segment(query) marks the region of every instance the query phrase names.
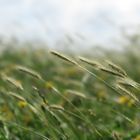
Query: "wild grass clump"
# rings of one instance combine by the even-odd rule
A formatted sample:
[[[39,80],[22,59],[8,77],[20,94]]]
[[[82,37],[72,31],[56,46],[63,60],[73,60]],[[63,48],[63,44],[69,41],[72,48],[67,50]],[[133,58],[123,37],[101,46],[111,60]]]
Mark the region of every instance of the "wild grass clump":
[[[80,57],[76,56],[73,58],[56,51],[49,51],[49,52],[33,50],[32,51],[24,50],[24,52],[20,51],[11,52],[7,51],[3,52],[0,56],[1,63],[0,68],[0,126],[0,139],[19,139],[24,140],[28,139],[33,140],[37,139],[56,140],[92,140],[101,139],[105,140],[138,139],[140,130],[139,121],[140,121],[139,102],[140,97],[139,93],[140,89],[139,82],[140,69],[135,69],[134,63],[131,63],[132,58],[127,56],[120,56],[122,61],[118,61],[112,57],[110,59],[96,56],[96,59],[90,56],[90,59],[84,56]],[[23,52],[24,54],[24,59],[22,56]],[[137,67],[139,67],[139,63],[137,63]]]

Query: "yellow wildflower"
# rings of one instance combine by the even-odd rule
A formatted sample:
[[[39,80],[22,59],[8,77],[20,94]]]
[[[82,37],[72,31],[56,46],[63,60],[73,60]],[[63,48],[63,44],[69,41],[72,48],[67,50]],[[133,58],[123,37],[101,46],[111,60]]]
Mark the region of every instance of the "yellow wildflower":
[[[27,106],[27,102],[25,101],[19,101],[18,104],[19,107],[22,108],[26,107]]]
[[[123,105],[124,104],[130,107],[134,105],[135,103],[136,102],[132,99],[130,99],[132,98],[127,95],[122,95],[124,96],[120,96],[117,100],[118,103]]]
[[[125,95],[124,96],[120,96],[117,101],[119,104],[127,104],[129,102],[130,98],[129,96]]]

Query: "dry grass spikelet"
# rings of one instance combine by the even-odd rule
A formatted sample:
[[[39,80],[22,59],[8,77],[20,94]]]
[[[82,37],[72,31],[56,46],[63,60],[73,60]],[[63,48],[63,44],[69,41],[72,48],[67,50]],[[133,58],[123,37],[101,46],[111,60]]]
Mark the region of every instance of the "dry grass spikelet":
[[[16,66],[16,70],[20,71],[26,74],[28,74],[38,79],[42,79],[41,75],[36,72],[35,71],[25,67],[21,66]]]
[[[62,59],[75,65],[78,65],[77,62],[74,61],[68,57],[64,55],[59,53],[59,52],[54,51],[50,51],[50,53]]]
[[[73,90],[66,90],[65,93],[77,96],[83,98],[87,98],[83,93]]]
[[[86,58],[82,57],[79,56],[79,58],[78,56],[79,60],[92,66],[96,68],[100,68],[102,65],[99,63],[95,61],[90,60]]]
[[[123,76],[122,74],[117,72],[104,67],[101,67],[100,70],[109,74],[120,77],[124,78],[124,74]]]
[[[11,77],[9,77],[5,75],[3,75],[3,79],[8,82],[15,86],[17,89],[23,90],[23,86],[22,86],[21,82]]]
[[[108,67],[109,65],[112,69],[113,70],[121,74],[125,77],[127,77],[127,74],[122,68],[115,64],[110,61],[107,60],[106,62],[108,63]]]
[[[21,101],[26,102],[26,99],[25,98],[21,96],[16,94],[17,93],[12,92],[8,92],[8,94],[12,96],[18,100]]]
[[[49,105],[50,110],[51,109],[58,110],[62,110],[63,112],[64,108],[60,105],[58,105],[52,104],[54,105]]]

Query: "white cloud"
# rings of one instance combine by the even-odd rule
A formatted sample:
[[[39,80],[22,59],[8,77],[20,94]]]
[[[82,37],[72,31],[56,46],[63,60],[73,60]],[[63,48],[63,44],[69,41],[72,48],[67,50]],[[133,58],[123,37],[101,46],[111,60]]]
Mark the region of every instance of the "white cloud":
[[[33,34],[31,35],[38,34],[45,34],[46,30],[42,29],[46,26],[47,28],[48,34],[53,35],[57,37],[66,32],[78,32],[85,33],[85,35],[90,36],[94,35],[95,38],[101,35],[105,38],[106,34],[112,36],[114,31],[110,24],[107,25],[106,17],[108,18],[117,24],[126,26],[130,24],[140,24],[140,1],[138,0],[21,0],[23,1],[15,0],[0,0],[0,32],[4,32],[10,29],[11,32],[16,30],[14,23],[18,23],[25,28],[18,28],[21,32],[25,32],[25,34]]]

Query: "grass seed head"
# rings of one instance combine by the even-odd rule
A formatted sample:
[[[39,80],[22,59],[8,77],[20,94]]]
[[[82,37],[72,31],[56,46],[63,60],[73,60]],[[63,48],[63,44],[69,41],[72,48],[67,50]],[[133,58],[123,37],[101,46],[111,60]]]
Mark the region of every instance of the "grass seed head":
[[[127,77],[127,75],[125,71],[120,67],[113,63],[109,61],[105,61],[109,64],[107,65],[113,69],[111,70],[113,70],[119,73],[125,77]]]
[[[86,98],[86,97],[83,93],[73,90],[66,90],[65,93],[66,93],[77,96],[82,98]]]
[[[22,66],[16,66],[16,68],[17,70],[29,75],[30,75],[38,79],[42,79],[41,75],[36,72],[35,71]]]
[[[4,77],[3,75],[3,79],[8,82],[15,86],[17,89],[23,90],[23,86],[22,86],[21,82],[11,77],[9,77],[5,75]]]
[[[21,96],[16,94],[17,93],[12,92],[8,92],[8,94],[12,96],[18,100],[21,101],[26,102],[26,99],[25,98]]]
[[[100,70],[109,74],[123,78],[124,78],[124,74],[123,76],[122,74],[117,72],[104,67],[101,67]]]
[[[50,105],[49,107],[50,109],[59,110],[64,110],[64,108],[62,106],[58,105],[57,105],[53,104],[55,105]]]
[[[77,65],[77,62],[74,61],[66,56],[55,51],[50,51],[50,53],[62,59],[75,65]]]
[[[96,68],[100,68],[102,65],[99,63],[95,61],[90,60],[86,58],[82,57],[79,56],[79,58],[78,56],[79,60],[92,66]]]

